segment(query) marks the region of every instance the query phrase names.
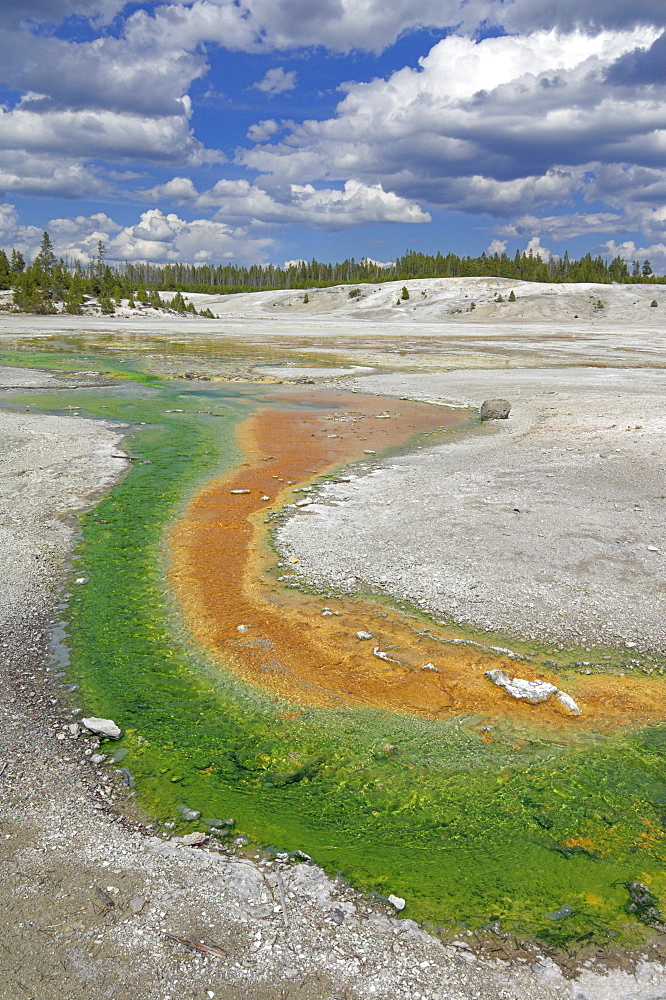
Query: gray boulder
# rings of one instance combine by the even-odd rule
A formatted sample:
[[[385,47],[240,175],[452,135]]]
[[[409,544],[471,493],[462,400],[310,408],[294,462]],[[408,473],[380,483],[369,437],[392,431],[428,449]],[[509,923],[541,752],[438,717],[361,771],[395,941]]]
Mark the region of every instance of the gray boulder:
[[[490,399],[483,402],[480,409],[481,420],[508,419],[511,408],[511,404],[507,400],[499,399]]]

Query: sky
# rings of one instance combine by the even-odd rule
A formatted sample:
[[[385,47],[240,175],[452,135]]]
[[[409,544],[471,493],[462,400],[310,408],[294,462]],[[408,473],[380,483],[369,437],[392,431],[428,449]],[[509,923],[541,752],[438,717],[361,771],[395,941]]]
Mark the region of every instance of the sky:
[[[389,262],[409,249],[469,254],[533,249],[542,253],[649,259],[656,273],[666,273],[666,0],[161,0],[127,3],[122,0],[3,0],[0,17],[0,246],[33,257],[46,228],[58,255],[88,261],[103,240],[109,260],[257,264],[316,258],[325,262],[353,257]]]

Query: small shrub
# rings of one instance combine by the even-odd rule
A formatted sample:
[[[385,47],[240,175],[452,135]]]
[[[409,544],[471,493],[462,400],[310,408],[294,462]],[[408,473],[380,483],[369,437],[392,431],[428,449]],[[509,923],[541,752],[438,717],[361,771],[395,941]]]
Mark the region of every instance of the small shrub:
[[[469,311],[474,311],[472,310],[476,309],[476,304],[473,300],[470,304],[469,309]]]
[[[115,305],[113,301],[107,296],[102,295],[99,299],[99,306],[102,314],[111,315],[115,314]]]
[[[304,295],[303,300],[303,304],[308,304],[309,302],[309,297],[307,291]]]
[[[401,293],[401,299],[403,300],[407,300],[411,297],[410,296],[409,292],[406,286],[403,286]]]
[[[511,302],[515,302],[516,300],[516,296],[514,290],[512,289],[510,293],[508,301]]]
[[[651,303],[650,304],[651,307],[658,307],[658,303],[656,299],[653,299]]]
[[[604,308],[604,304],[602,300],[598,299],[594,307],[597,311]]]
[[[360,288],[355,288],[350,290],[348,294],[349,298],[355,298],[360,297],[362,293]]]

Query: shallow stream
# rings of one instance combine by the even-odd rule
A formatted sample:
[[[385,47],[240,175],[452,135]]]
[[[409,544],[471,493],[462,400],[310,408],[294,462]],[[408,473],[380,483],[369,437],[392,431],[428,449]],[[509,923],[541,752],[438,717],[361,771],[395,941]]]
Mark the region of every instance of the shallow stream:
[[[80,685],[75,697],[85,713],[114,718],[126,735],[114,751],[117,765],[130,770],[143,807],[161,823],[175,823],[177,832],[205,829],[213,819],[229,830],[227,842],[242,834],[251,844],[304,852],[331,873],[339,871],[357,887],[406,898],[405,915],[455,932],[497,924],[523,938],[538,938],[556,946],[636,944],[651,932],[627,914],[628,882],[644,882],[666,908],[666,727],[660,724],[568,726],[570,719],[546,725],[519,714],[490,719],[480,710],[448,712],[436,717],[351,699],[313,704],[256,681],[195,638],[168,581],[171,529],[206,482],[235,474],[244,460],[236,430],[255,412],[284,407],[257,385],[166,381],[109,358],[62,353],[11,359],[35,365],[122,373],[126,381],[109,388],[7,393],[5,405],[100,418],[129,424],[126,446],[134,461],[120,484],[81,520],[82,537],[72,571],[90,582],[72,589],[67,611],[68,681]],[[539,666],[547,662],[550,650],[450,628],[449,636],[512,648]],[[403,614],[406,628],[436,628],[425,616],[359,596],[358,615]],[[563,672],[588,655],[567,649],[558,654]],[[178,806],[202,812],[201,821],[182,822]],[[662,678],[644,677],[646,694],[661,693]],[[332,598],[293,594],[322,609]]]

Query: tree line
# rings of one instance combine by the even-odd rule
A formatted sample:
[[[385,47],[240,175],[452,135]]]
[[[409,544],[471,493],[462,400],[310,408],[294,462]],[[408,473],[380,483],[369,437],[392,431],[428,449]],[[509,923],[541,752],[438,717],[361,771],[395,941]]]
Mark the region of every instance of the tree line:
[[[196,312],[194,305],[183,300],[181,292],[200,292],[222,294],[252,291],[324,287],[340,284],[373,283],[416,278],[480,277],[499,277],[539,282],[645,283],[666,283],[666,277],[655,277],[649,260],[627,262],[618,255],[610,262],[589,253],[578,259],[570,258],[567,252],[561,257],[544,260],[539,253],[517,251],[513,257],[503,253],[462,256],[452,253],[431,255],[409,250],[388,267],[367,259],[350,258],[340,263],[301,261],[282,267],[270,264],[249,266],[172,263],[163,265],[131,262],[108,264],[104,242],[98,242],[97,255],[86,265],[56,257],[49,233],[44,231],[39,251],[32,264],[27,265],[20,251],[12,250],[10,258],[0,249],[0,289],[13,289],[15,305],[23,311],[45,313],[57,311],[56,303],[62,303],[66,313],[81,314],[86,297],[96,299],[101,312],[112,314],[123,299],[131,306],[138,304],[164,308],[157,290],[176,292],[168,306],[179,312]],[[212,315],[208,309],[200,315]]]

